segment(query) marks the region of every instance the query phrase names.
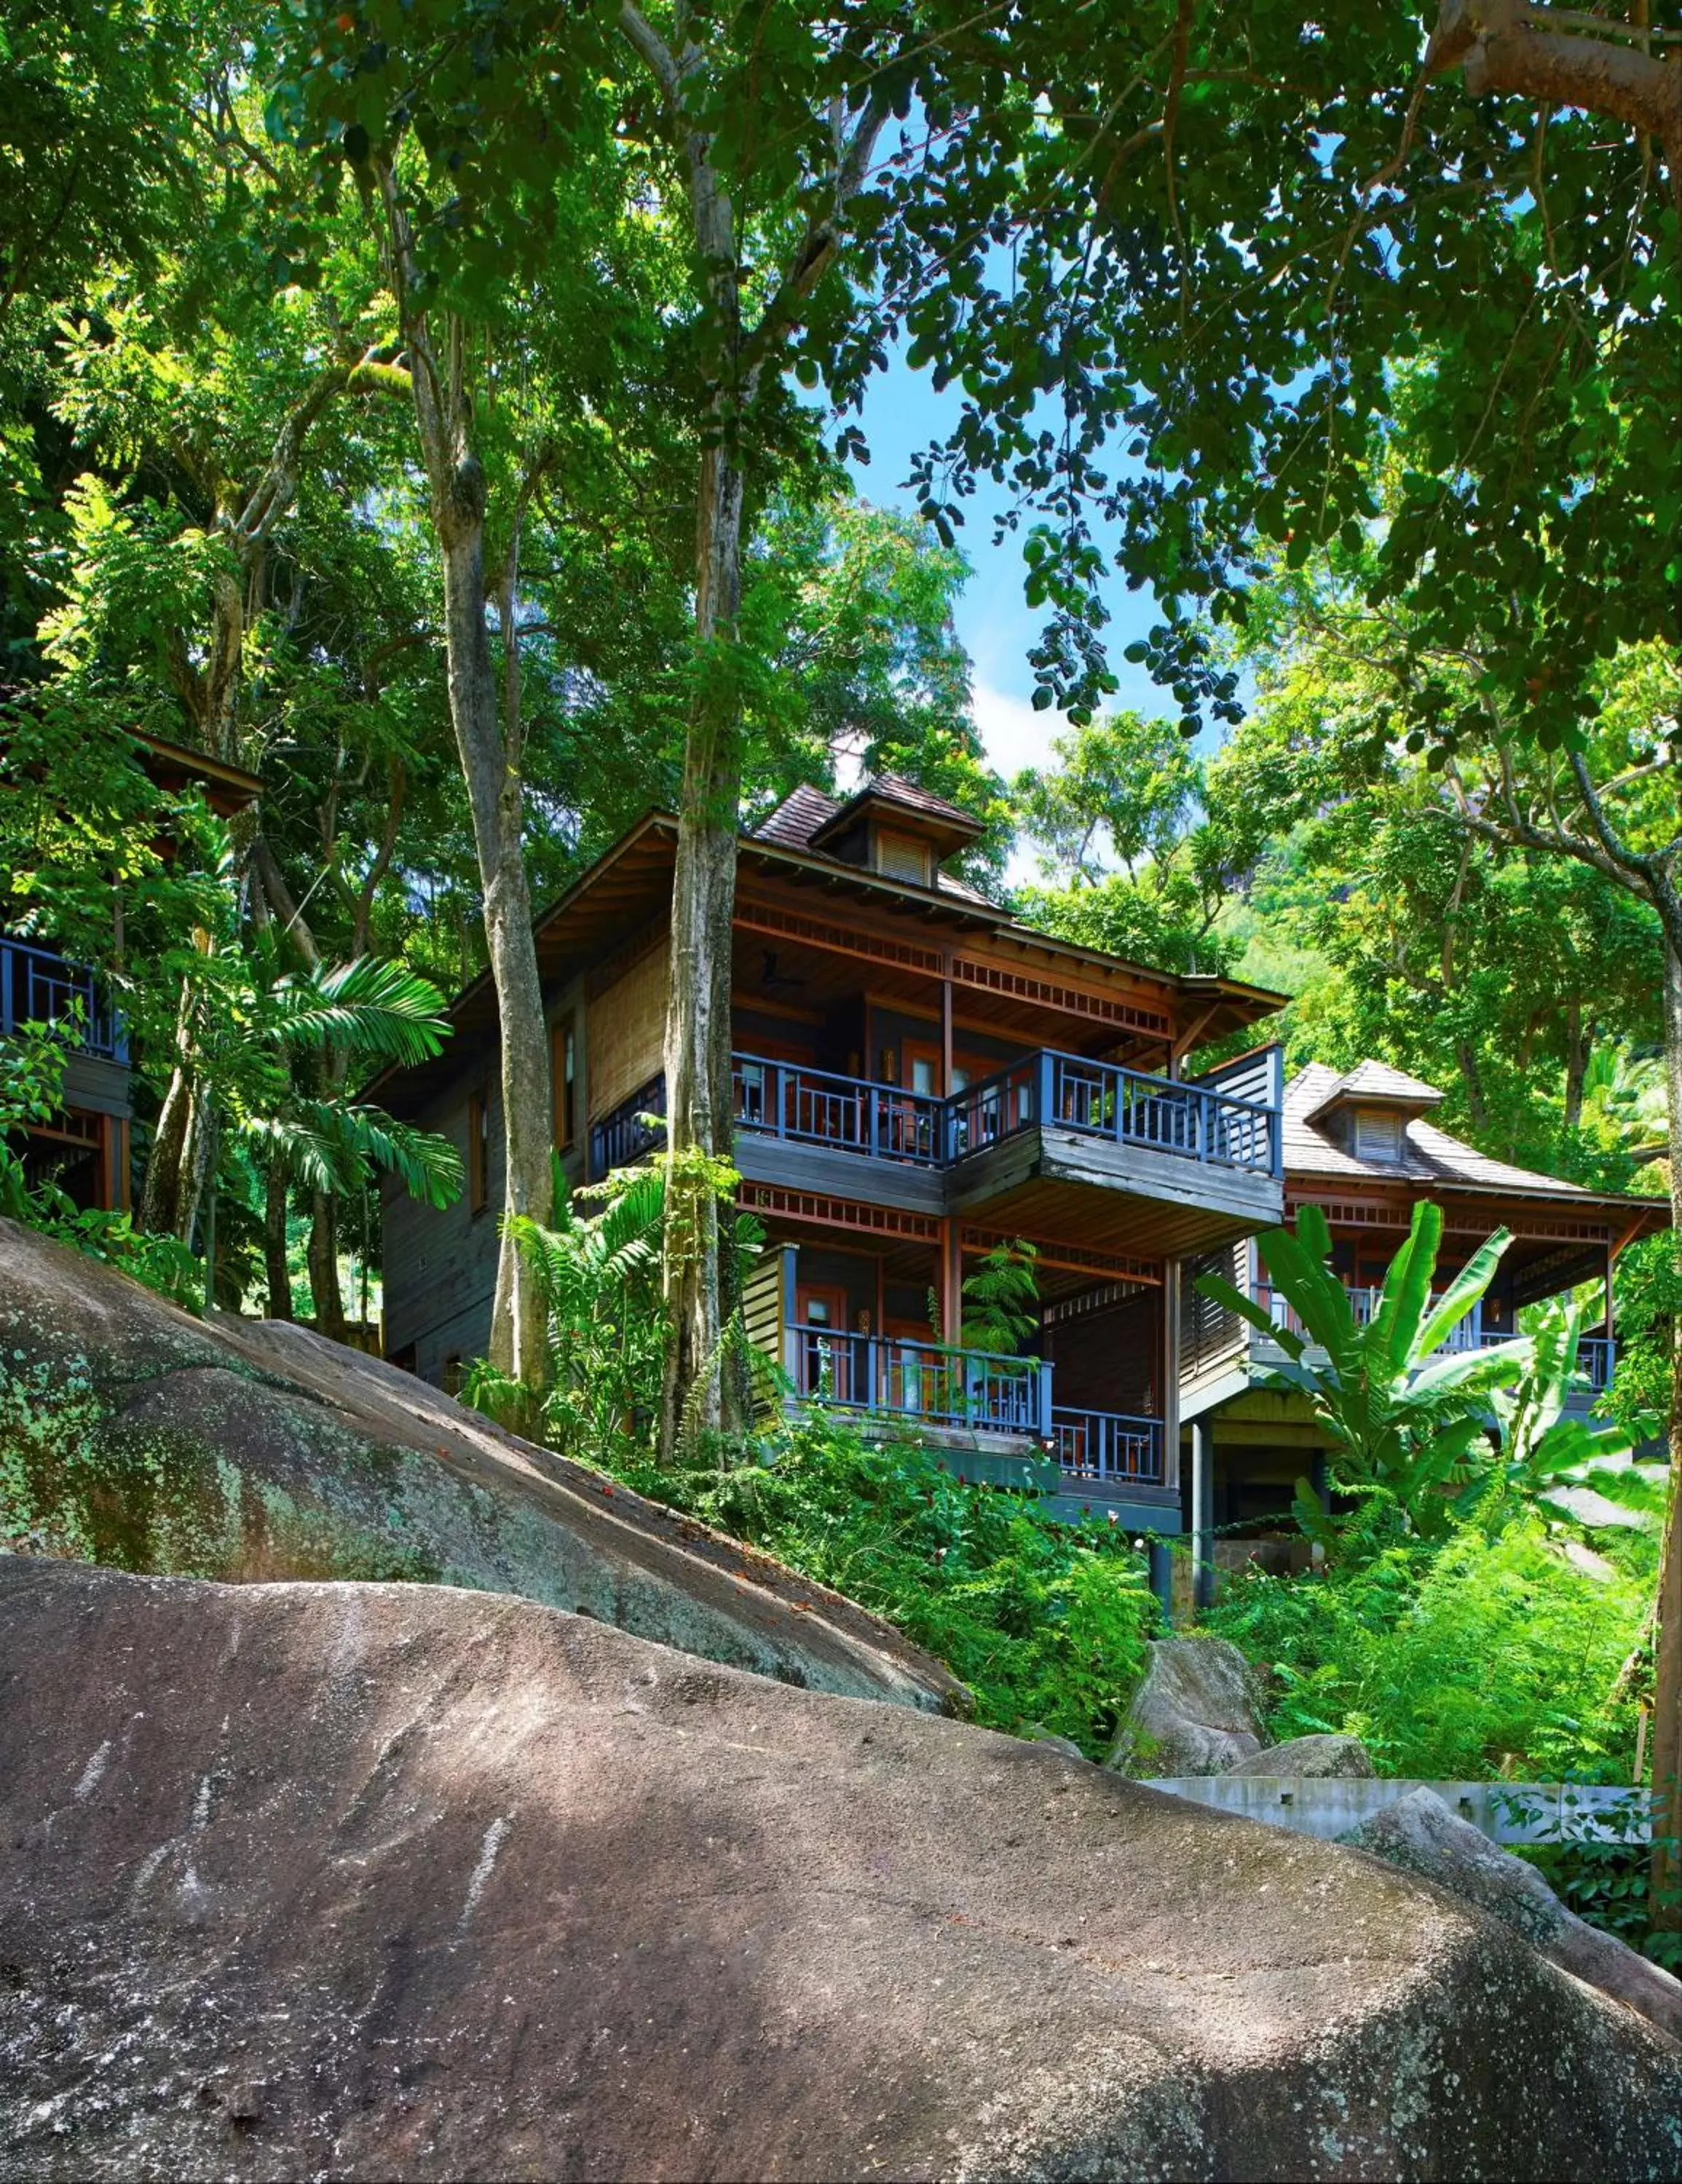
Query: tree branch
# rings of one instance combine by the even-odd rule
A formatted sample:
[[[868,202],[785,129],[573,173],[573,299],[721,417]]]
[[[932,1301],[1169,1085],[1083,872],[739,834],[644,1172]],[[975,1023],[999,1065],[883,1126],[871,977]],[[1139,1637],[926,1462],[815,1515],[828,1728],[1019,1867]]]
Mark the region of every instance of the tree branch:
[[[1629,27],[1530,3],[1529,0],[1444,0],[1426,53],[1426,70],[1436,75],[1459,65],[1469,96],[1510,93],[1604,115],[1652,135],[1664,148],[1674,187],[1682,190],[1682,58],[1664,58],[1614,41]],[[1578,34],[1593,21],[1597,35]]]

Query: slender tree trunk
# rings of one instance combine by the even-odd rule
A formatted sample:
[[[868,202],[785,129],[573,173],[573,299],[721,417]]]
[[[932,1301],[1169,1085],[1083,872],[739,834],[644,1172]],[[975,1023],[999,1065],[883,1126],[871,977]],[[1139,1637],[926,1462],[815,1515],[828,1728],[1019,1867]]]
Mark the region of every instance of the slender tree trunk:
[[[547,1223],[553,1213],[552,1114],[549,1045],[523,850],[523,785],[518,717],[501,722],[487,619],[485,545],[487,486],[472,443],[472,410],[460,323],[449,321],[443,356],[435,354],[426,313],[416,304],[417,270],[408,214],[389,160],[377,167],[400,318],[409,354],[409,384],[443,566],[448,695],[471,811],[490,969],[498,1011],[504,1145],[504,1212]],[[547,1314],[513,1239],[504,1228],[500,1245],[489,1347],[490,1362],[534,1390],[541,1388],[547,1371]],[[517,705],[517,662],[510,662],[510,705]],[[510,552],[511,571],[520,517],[516,508]],[[517,642],[510,626],[503,631],[505,648]]]
[[[456,506],[443,533],[448,693],[462,769],[468,787],[483,896],[483,918],[499,1020],[505,1163],[504,1210],[547,1223],[553,1212],[549,1056],[522,839],[523,785],[519,772],[510,765],[499,726],[496,679],[485,610],[483,482],[476,460],[469,456],[458,466]],[[489,1354],[493,1364],[532,1387],[541,1383],[547,1352],[542,1303],[512,1238],[504,1232],[500,1247]]]
[[[338,1270],[337,1201],[330,1193],[312,1192],[311,1223],[308,1248],[308,1265],[316,1329],[320,1334],[342,1343],[346,1339],[346,1321]]]
[[[1668,1931],[1682,1931],[1682,1327],[1673,1328],[1673,1374],[1669,1425],[1670,1488],[1658,1590],[1652,1754],[1655,1809],[1650,1899],[1654,1925]],[[1664,1011],[1674,1250],[1682,1251],[1682,959],[1676,935],[1667,930],[1665,945]]]
[[[1567,1062],[1564,1090],[1564,1120],[1567,1128],[1573,1130],[1580,1127],[1586,1078],[1593,1048],[1596,1026],[1584,1022],[1580,1003],[1573,1002],[1568,1008],[1567,1021]]]
[[[288,1179],[284,1164],[278,1157],[271,1161],[266,1179],[264,1234],[264,1247],[268,1317],[288,1321],[293,1317],[287,1251]]]
[[[145,1232],[158,1234],[179,1234],[178,1216],[181,1198],[182,1158],[187,1146],[192,1098],[190,1084],[183,1065],[177,1061],[161,1105],[148,1150],[139,1206],[138,1225]]]
[[[739,716],[733,657],[740,600],[744,482],[740,468],[721,446],[703,454],[697,529],[697,628],[699,687],[688,730],[671,911],[671,970],[665,1045],[669,1167],[663,1288],[673,1324],[663,1387],[660,1439],[662,1458],[671,1461],[686,1425],[715,1430],[723,1423],[719,1206],[705,1180],[684,1176],[672,1156],[688,1150],[727,1156],[731,1148],[731,1025],[732,927],[741,764]]]
[[[1456,1054],[1466,1089],[1468,1112],[1473,1128],[1482,1135],[1488,1128],[1487,1105],[1476,1054],[1469,1041],[1456,1041]]]

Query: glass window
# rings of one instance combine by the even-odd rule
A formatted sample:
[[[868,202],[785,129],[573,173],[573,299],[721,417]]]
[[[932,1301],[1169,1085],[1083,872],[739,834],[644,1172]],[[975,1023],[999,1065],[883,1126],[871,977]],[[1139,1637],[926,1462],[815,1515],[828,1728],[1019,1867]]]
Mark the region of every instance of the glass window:
[[[579,1056],[576,1018],[570,1015],[554,1028],[552,1062],[554,1093],[554,1140],[558,1149],[564,1151],[572,1147],[576,1134],[576,1097]]]

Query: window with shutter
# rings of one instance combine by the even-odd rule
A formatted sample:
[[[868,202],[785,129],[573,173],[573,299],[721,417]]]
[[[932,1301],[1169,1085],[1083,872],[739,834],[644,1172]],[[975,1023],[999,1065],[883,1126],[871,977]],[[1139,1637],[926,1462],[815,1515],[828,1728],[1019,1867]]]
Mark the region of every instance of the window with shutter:
[[[1401,1118],[1395,1112],[1384,1110],[1358,1110],[1356,1116],[1355,1147],[1357,1157],[1392,1163],[1400,1161],[1402,1141]]]
[[[928,851],[926,844],[912,837],[879,830],[877,836],[877,867],[884,876],[916,884],[929,884]]]

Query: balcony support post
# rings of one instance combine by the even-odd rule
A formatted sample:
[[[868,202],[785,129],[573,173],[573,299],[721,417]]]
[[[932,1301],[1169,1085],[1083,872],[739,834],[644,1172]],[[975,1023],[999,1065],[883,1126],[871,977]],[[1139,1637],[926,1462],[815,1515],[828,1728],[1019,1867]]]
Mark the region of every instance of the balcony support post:
[[[1165,1485],[1177,1490],[1179,1483],[1179,1373],[1180,1370],[1181,1267],[1177,1258],[1163,1261],[1161,1293],[1161,1354],[1157,1377],[1161,1393],[1157,1407],[1161,1430],[1161,1475]]]
[[[950,1217],[943,1217],[939,1224],[937,1290],[940,1312],[940,1338],[946,1346],[956,1346],[960,1333],[961,1284],[961,1240],[957,1223]]]
[[[1191,1504],[1194,1607],[1200,1610],[1212,1605],[1215,1588],[1214,1546],[1214,1462],[1213,1412],[1206,1412],[1191,1424],[1192,1456]]]
[[[949,949],[945,953],[941,986],[941,1028],[942,1054],[940,1089],[942,1098],[950,1098],[953,1091],[954,1057],[953,996],[951,972],[951,954]]]
[[[1034,1429],[1037,1437],[1043,1440],[1050,1440],[1052,1429],[1053,1385],[1053,1364],[1049,1361],[1041,1361],[1038,1369],[1038,1412]]]

